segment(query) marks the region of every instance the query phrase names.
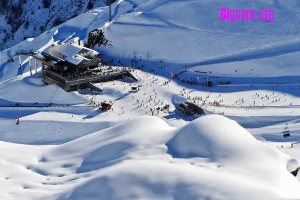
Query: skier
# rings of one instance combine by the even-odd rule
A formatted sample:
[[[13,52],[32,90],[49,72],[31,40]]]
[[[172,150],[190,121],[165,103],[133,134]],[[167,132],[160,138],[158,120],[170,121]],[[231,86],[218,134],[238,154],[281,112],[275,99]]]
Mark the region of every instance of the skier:
[[[18,125],[20,123],[19,118],[20,117],[16,116],[16,125]]]

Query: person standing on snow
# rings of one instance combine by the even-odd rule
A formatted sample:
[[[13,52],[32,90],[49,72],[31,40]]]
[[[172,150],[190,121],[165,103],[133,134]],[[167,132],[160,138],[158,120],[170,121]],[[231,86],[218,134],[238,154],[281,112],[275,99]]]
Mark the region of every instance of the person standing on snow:
[[[20,117],[16,116],[16,124],[18,125],[20,121],[19,122],[19,118]]]

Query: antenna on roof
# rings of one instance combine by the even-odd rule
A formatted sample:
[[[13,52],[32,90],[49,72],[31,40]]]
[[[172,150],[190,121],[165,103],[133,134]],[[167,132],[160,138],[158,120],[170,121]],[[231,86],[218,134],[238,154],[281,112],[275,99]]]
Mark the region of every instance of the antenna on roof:
[[[111,8],[111,0],[108,0],[109,6],[109,21],[111,22],[112,21]]]

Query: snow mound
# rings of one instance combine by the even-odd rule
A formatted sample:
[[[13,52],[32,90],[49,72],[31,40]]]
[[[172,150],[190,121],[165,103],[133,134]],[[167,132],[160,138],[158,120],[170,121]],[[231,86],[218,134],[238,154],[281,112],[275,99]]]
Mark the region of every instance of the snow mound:
[[[201,158],[205,160],[209,163],[216,163],[216,165],[226,171],[229,169],[236,176],[247,176],[263,185],[266,181],[273,188],[281,188],[281,194],[286,195],[293,194],[292,184],[286,184],[296,181],[288,172],[293,171],[299,167],[299,160],[293,159],[257,140],[247,131],[236,122],[220,115],[208,115],[197,119],[178,130],[172,139],[165,144],[168,146],[168,153],[173,157],[182,160],[194,163],[197,159]],[[284,185],[284,181],[288,181]],[[220,172],[218,169],[216,173]]]
[[[1,148],[0,155],[3,160],[0,164],[0,168],[6,169],[0,175],[5,178],[5,193],[0,193],[0,199],[5,199],[9,193],[12,199],[86,199],[90,200],[99,199],[113,200],[118,199],[155,199],[159,200],[174,199],[263,199],[300,198],[300,183],[287,169],[293,170],[299,166],[298,160],[292,158],[258,141],[234,121],[218,115],[208,115],[195,120],[180,129],[172,128],[161,118],[148,116],[139,117],[116,126],[93,133],[60,145],[44,145],[36,146],[16,144],[1,142]]]
[[[208,115],[197,119],[180,129],[174,137],[167,144],[169,151],[174,157],[183,158],[202,157],[211,159],[216,160],[222,157],[244,156],[247,154],[248,150],[242,147],[254,145],[253,143],[257,142],[255,138],[235,121],[229,119],[220,115]]]
[[[296,192],[300,182],[286,169],[297,167],[297,161],[258,141],[248,132],[234,121],[218,115],[208,115],[193,121],[182,128],[174,130],[167,125],[163,120],[156,117],[143,117],[135,119],[118,126],[96,133],[66,144],[61,147],[68,149],[76,147],[82,149],[82,145],[86,146],[85,153],[77,156],[84,158],[77,169],[77,174],[94,172],[94,176],[78,185],[69,193],[65,193],[62,197],[70,199],[96,199],[95,197],[110,199],[233,199],[258,199],[291,198],[300,197],[300,192]],[[58,149],[52,154],[57,155]],[[59,148],[59,152],[65,151]]]

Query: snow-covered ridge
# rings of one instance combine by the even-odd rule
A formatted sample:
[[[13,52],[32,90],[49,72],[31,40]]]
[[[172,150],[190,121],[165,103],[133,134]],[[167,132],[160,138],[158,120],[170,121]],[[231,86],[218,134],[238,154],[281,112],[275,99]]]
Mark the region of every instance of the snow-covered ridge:
[[[111,128],[97,132],[92,134],[58,146],[31,146],[1,142],[1,156],[3,160],[0,165],[3,170],[9,162],[11,166],[0,173],[3,178],[3,186],[4,192],[0,194],[1,199],[67,199],[167,199],[201,199],[205,198],[220,199],[258,199],[281,198],[300,198],[299,190],[300,182],[286,169],[300,166],[300,162],[256,140],[245,130],[234,121],[218,115],[209,115],[202,117],[179,129],[170,128],[162,119],[155,117],[141,117]],[[18,179],[13,178],[17,172]]]
[[[2,1],[0,16],[0,50],[3,50],[15,45],[20,42],[28,38],[32,38],[37,36],[44,32],[49,30],[54,27],[68,20],[88,11],[90,8],[96,7],[105,6],[106,2],[103,0],[91,0],[87,1],[81,0],[35,0],[19,1],[11,0]]]

